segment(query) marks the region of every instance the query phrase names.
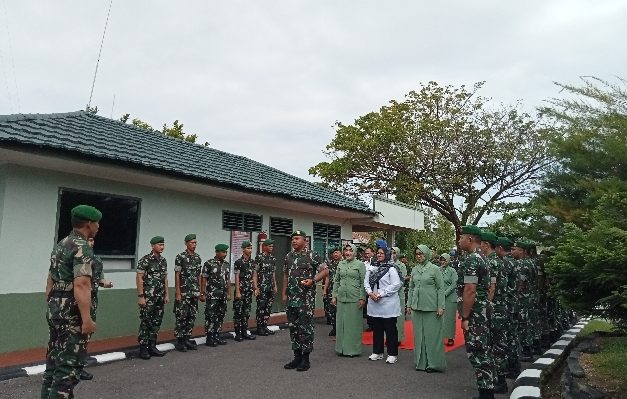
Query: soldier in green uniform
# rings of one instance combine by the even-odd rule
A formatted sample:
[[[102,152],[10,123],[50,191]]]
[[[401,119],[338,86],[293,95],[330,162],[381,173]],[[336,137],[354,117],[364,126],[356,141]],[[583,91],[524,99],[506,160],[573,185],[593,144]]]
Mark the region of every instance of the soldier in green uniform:
[[[93,321],[96,321],[97,310],[98,306],[98,291],[100,287],[105,288],[112,288],[114,283],[104,278],[103,265],[102,259],[95,254],[92,267],[92,277],[91,300],[91,316]],[[80,375],[80,380],[92,380],[94,376],[83,368]],[[87,241],[90,246],[93,250],[94,244],[94,239],[90,237]],[[87,363],[84,360],[84,365]]]
[[[533,360],[531,349],[531,335],[528,331],[530,327],[529,310],[531,304],[530,300],[529,287],[531,279],[531,270],[525,258],[526,257],[525,244],[522,240],[513,242],[511,254],[515,261],[516,270],[519,277],[518,295],[519,301],[518,324],[518,332],[521,348],[521,356],[518,358],[523,362],[529,362]]]
[[[224,244],[219,244],[215,246],[215,257],[205,262],[201,272],[200,301],[206,302],[205,317],[206,345],[213,347],[220,345],[225,345],[226,341],[219,336],[221,330],[227,307],[227,301],[231,300],[230,293],[231,289],[230,274],[230,264],[225,260],[227,255],[228,245]]]
[[[235,283],[235,293],[233,305],[234,315],[235,341],[240,342],[245,339],[253,341],[256,337],[249,333],[247,329],[249,316],[252,303],[253,291],[253,278],[254,264],[252,258],[252,243],[246,239],[241,245],[243,253],[240,259],[236,260],[234,265]]]
[[[324,279],[328,274],[328,267],[318,255],[306,247],[306,233],[299,229],[291,234],[292,249],[285,257],[282,297],[283,303],[287,305],[286,312],[290,330],[291,347],[294,353],[294,359],[283,366],[287,369],[297,369],[297,371],[307,371],[310,367],[309,354],[313,351],[314,333],[313,316],[315,304],[315,295],[316,283]]]
[[[492,310],[488,295],[491,280],[488,266],[478,252],[481,241],[481,229],[473,225],[469,225],[462,228],[462,233],[459,239],[459,248],[467,252],[468,256],[462,261],[461,268],[463,272],[464,285],[463,296],[462,328],[464,332],[468,358],[475,371],[477,384],[479,391],[479,399],[494,399],[494,361],[491,344],[492,340],[491,316]]]
[[[72,398],[74,388],[80,382],[79,377],[84,366],[84,361],[88,339],[96,330],[96,325],[91,316],[91,290],[93,278],[92,268],[94,260],[93,251],[86,240],[95,237],[99,229],[99,222],[102,217],[101,212],[92,206],[79,205],[71,209],[72,232],[58,243],[52,252],[46,286],[47,304],[47,312],[46,316],[49,330],[49,338],[46,357],[46,367],[43,377],[41,398]]]
[[[262,245],[262,253],[257,255],[255,259],[255,267],[253,275],[253,282],[254,294],[257,300],[256,316],[257,332],[257,336],[266,336],[275,334],[268,327],[268,322],[272,309],[274,296],[277,292],[276,275],[276,259],[272,254],[274,241],[270,239],[266,239]]]
[[[408,258],[406,254],[401,253],[399,257],[399,261],[405,266],[406,274],[405,280],[404,283],[404,294],[400,292],[399,291],[399,295],[404,295],[405,300],[405,304],[407,301],[409,286],[409,281],[411,277],[412,266],[409,262]]]
[[[195,234],[188,234],[184,239],[186,249],[175,257],[175,301],[174,305],[175,325],[175,336],[177,340],[175,344],[175,349],[182,352],[189,350],[196,350],[197,346],[195,342],[190,339],[195,322],[198,309],[198,299],[200,292],[200,282],[201,278],[200,274],[202,265],[201,257],[196,253],[197,241]]]
[[[327,319],[327,324],[332,326],[332,330],[329,332],[329,336],[336,336],[336,306],[332,304],[333,281],[338,264],[343,258],[341,248],[336,247],[331,250],[331,259],[328,265],[329,273],[327,277],[325,278],[323,286],[323,301],[325,312],[325,316]]]
[[[507,338],[508,318],[507,300],[508,280],[507,274],[504,271],[503,261],[497,254],[495,250],[497,245],[498,237],[493,232],[487,231],[482,231],[481,238],[481,249],[490,271],[491,281],[494,285],[494,293],[492,299],[493,310],[492,319],[492,347],[495,365],[495,382],[494,393],[506,393],[508,389],[506,377],[509,367],[508,357],[509,347],[509,343]]]
[[[161,357],[166,354],[156,348],[157,336],[162,322],[165,304],[169,304],[169,297],[167,273],[167,260],[161,255],[164,250],[164,238],[161,236],[155,236],[150,241],[152,249],[150,253],[144,256],[138,261],[136,283],[138,295],[138,302],[140,309],[140,323],[138,337],[138,341],[140,345],[140,350],[139,357],[145,360],[150,359],[151,356]]]
[[[528,241],[525,248],[526,252],[527,260],[531,269],[530,298],[531,305],[530,310],[530,317],[531,329],[529,330],[531,334],[531,345],[532,353],[538,355],[542,354],[541,342],[542,330],[541,310],[544,305],[543,298],[540,289],[543,277],[540,271],[537,261],[537,255],[535,243]]]

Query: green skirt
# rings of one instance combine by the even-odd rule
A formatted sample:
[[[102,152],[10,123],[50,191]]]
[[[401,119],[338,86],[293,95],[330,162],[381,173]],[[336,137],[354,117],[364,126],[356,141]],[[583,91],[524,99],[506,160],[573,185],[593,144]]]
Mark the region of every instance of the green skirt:
[[[359,308],[358,302],[338,302],[336,312],[336,341],[335,350],[337,354],[348,356],[354,356],[361,355],[362,351],[363,314],[362,308]]]
[[[456,329],[456,321],[457,313],[456,315],[457,308],[456,303],[452,302],[447,302],[443,317],[443,335],[444,339],[455,339]]]
[[[414,346],[415,368],[419,370],[431,369],[443,372],[446,368],[446,363],[442,332],[443,324],[442,317],[438,317],[435,311],[418,311],[412,310],[414,341]]]

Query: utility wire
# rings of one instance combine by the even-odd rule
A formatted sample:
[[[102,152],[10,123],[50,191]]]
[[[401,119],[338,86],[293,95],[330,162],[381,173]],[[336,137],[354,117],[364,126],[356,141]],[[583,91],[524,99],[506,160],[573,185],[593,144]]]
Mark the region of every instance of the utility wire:
[[[99,63],[100,61],[103,45],[106,33],[110,15],[113,0],[110,0],[110,2],[106,20],[102,37],[97,61],[91,89],[89,100],[87,105],[87,109],[89,109],[90,108],[97,75]]]

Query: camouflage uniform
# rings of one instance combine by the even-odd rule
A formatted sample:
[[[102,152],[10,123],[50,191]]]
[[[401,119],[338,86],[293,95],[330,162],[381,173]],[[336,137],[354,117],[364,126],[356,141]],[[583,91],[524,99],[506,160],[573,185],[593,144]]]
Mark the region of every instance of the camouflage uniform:
[[[96,316],[98,304],[98,292],[101,280],[104,280],[103,263],[101,258],[94,255],[94,258],[92,266],[92,279],[91,302],[91,317],[94,322],[96,321]]]
[[[259,291],[259,295],[257,298],[256,319],[257,327],[267,327],[268,321],[272,310],[274,295],[274,280],[276,264],[276,258],[271,254],[258,254],[255,259],[255,270],[257,273],[257,284]]]
[[[520,344],[518,332],[518,320],[517,315],[520,310],[518,294],[519,277],[516,266],[516,260],[509,255],[503,256],[503,267],[504,273],[507,279],[506,304],[507,314],[507,331],[508,355],[508,364],[515,374],[519,374],[516,371],[520,368],[518,355],[520,348]]]
[[[327,324],[335,326],[336,322],[336,307],[332,303],[333,279],[335,275],[339,261],[331,260],[328,265],[329,267],[329,281],[327,289],[328,295],[325,297],[323,302],[325,311],[325,315],[327,319]]]
[[[456,270],[458,277],[457,285],[458,301],[457,303],[458,317],[462,318],[463,312],[463,302],[464,280],[464,262],[468,256],[460,253],[456,259],[455,263],[452,263],[452,267]]]
[[[200,276],[202,262],[200,256],[196,253],[191,253],[184,251],[176,256],[175,261],[175,272],[179,272],[181,300],[175,302],[174,306],[175,324],[175,337],[187,339],[191,337],[198,309],[198,298],[200,291],[199,274]]]
[[[53,282],[53,287],[47,299],[48,310],[46,316],[49,329],[49,339],[46,358],[46,369],[44,373],[41,394],[41,398],[73,398],[73,389],[79,382],[79,377],[84,365],[83,360],[86,356],[86,348],[89,337],[81,333],[82,321],[77,302],[74,296],[73,283],[75,278],[85,276],[91,277],[93,285],[92,268],[94,260],[93,250],[82,235],[75,230],[56,245],[51,255],[49,274]]]
[[[485,258],[486,262],[489,266],[491,279],[495,284],[495,292],[493,300],[492,330],[493,344],[493,352],[497,376],[505,376],[509,367],[508,354],[510,349],[507,334],[509,323],[508,300],[508,275],[503,261],[497,256],[496,252],[493,252]]]
[[[520,311],[518,315],[519,324],[518,325],[519,329],[518,333],[523,351],[529,351],[532,345],[532,334],[531,329],[529,312],[532,305],[530,290],[531,292],[532,276],[532,270],[528,261],[525,258],[517,260],[517,264],[521,282],[519,289],[520,307]]]
[[[205,323],[205,329],[207,334],[217,334],[221,332],[222,325],[225,315],[227,307],[227,282],[230,277],[230,264],[226,260],[220,261],[216,258],[212,258],[204,263],[201,275],[206,279],[206,292]]]
[[[315,298],[316,286],[315,284],[310,287],[303,287],[300,282],[306,279],[313,279],[319,270],[323,270],[326,266],[318,255],[311,250],[305,249],[299,252],[293,250],[286,255],[284,263],[284,275],[287,276],[287,307],[286,311],[287,319],[289,324],[292,349],[304,353],[309,353],[313,351],[314,333],[313,316],[315,304]]]
[[[530,304],[529,315],[531,327],[528,331],[531,335],[530,339],[532,343],[532,347],[540,351],[540,341],[542,333],[541,308],[543,305],[540,301],[540,294],[539,286],[541,277],[536,260],[532,258],[528,258],[527,260],[530,266],[532,280],[530,286]]]
[[[246,334],[252,302],[253,292],[253,283],[252,278],[254,267],[255,267],[252,258],[245,259],[243,256],[241,258],[235,261],[234,268],[235,273],[239,275],[239,290],[241,297],[240,299],[235,298],[233,303],[234,315],[234,326],[236,333],[240,331],[244,334]]]
[[[165,279],[167,275],[167,260],[162,256],[156,256],[151,252],[140,259],[137,266],[137,274],[143,274],[143,287],[146,305],[140,308],[140,323],[138,337],[138,341],[140,345],[147,345],[157,343],[157,336],[162,322],[164,311],[166,289],[165,284]]]
[[[494,362],[491,344],[492,337],[491,324],[492,307],[488,297],[488,292],[490,284],[490,274],[489,269],[482,257],[477,253],[470,253],[462,262],[462,266],[464,283],[476,283],[476,299],[469,318],[468,329],[464,333],[468,358],[475,371],[478,389],[494,390]]]

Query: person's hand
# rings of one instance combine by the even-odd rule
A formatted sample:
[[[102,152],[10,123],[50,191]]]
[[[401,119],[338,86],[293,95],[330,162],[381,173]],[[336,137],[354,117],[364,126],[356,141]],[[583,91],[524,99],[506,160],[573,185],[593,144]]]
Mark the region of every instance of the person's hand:
[[[236,300],[240,300],[241,298],[242,297],[240,292],[236,292],[235,294],[235,298]]]
[[[301,281],[301,285],[305,287],[311,287],[314,283],[313,279],[305,279]]]
[[[198,299],[200,300],[198,301],[205,302],[206,298],[205,294],[204,293],[200,293]]]
[[[444,309],[440,308],[438,308],[436,312],[436,314],[439,318],[440,317],[444,314]]]
[[[360,309],[364,307],[366,303],[366,301],[362,299],[361,298],[358,302],[358,308],[360,308]]]
[[[144,296],[138,298],[138,304],[140,308],[144,308],[146,305],[146,300]]]
[[[331,303],[333,306],[337,306],[337,299],[335,296],[333,299],[332,297]]]
[[[82,322],[81,330],[82,334],[89,335],[89,334],[93,334],[96,330],[96,325],[94,321],[90,318],[87,319]]]
[[[376,302],[380,299],[380,297],[378,293],[373,292],[372,291],[369,295],[372,300]]]
[[[276,284],[273,288],[273,292],[276,294],[278,291]]]
[[[164,299],[164,303],[167,304],[171,303],[170,302],[170,299],[169,294],[166,294]]]
[[[469,326],[469,321],[467,320],[463,320],[461,324],[461,328],[465,331],[467,331]]]
[[[260,295],[260,291],[257,287],[254,291],[254,296],[257,297]]]
[[[101,285],[104,288],[113,288],[113,283],[111,281],[107,280],[102,280]]]
[[[180,302],[182,297],[183,296],[179,293],[175,293],[175,300],[176,302]]]
[[[410,307],[406,307],[405,313],[406,315],[410,315],[411,313],[411,309]]]
[[[282,297],[282,302],[285,306],[287,304],[287,300],[288,298],[286,294],[283,294]]]

